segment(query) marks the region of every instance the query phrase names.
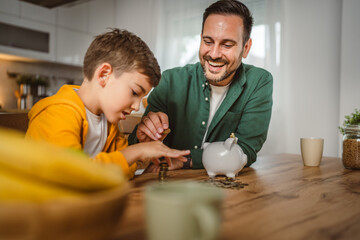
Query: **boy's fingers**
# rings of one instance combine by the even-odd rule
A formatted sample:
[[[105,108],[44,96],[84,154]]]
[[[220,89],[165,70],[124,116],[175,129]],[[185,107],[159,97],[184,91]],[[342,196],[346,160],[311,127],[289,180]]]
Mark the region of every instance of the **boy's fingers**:
[[[182,156],[189,155],[190,153],[190,151],[189,150],[183,151],[178,150],[174,150],[174,151],[168,153],[167,155],[168,155],[167,157],[175,158],[180,159],[180,158],[184,158],[186,162],[186,158]]]

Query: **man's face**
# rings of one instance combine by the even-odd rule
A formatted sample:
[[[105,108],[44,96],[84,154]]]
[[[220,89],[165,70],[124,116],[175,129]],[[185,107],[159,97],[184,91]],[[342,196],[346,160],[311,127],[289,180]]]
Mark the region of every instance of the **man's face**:
[[[199,53],[200,62],[204,70],[205,77],[212,85],[223,86],[230,83],[237,69],[240,65],[243,57],[246,58],[251,46],[251,39],[249,39],[243,48],[243,21],[239,16],[233,15],[226,15],[210,14],[204,24],[203,31],[201,37],[201,41]]]

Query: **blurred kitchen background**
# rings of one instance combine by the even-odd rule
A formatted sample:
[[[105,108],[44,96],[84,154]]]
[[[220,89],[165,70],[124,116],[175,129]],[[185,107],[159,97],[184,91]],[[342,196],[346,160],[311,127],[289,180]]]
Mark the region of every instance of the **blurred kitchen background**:
[[[360,107],[360,14],[360,0],[243,0],[253,13],[255,23],[252,34],[253,44],[250,55],[244,62],[262,67],[270,71],[274,77],[274,100],[273,113],[268,138],[260,154],[285,153],[299,153],[299,137],[310,136],[325,138],[324,156],[341,156],[341,137],[337,127],[342,124],[344,117]],[[19,86],[16,80],[19,76],[28,74],[47,78],[46,96],[54,94],[60,86],[67,83],[80,84],[82,80],[82,61],[87,48],[95,35],[105,32],[108,27],[123,28],[133,32],[145,40],[156,55],[162,70],[198,61],[198,51],[203,10],[214,0],[79,0],[50,0],[38,1],[0,0],[0,104],[2,109],[16,109]]]

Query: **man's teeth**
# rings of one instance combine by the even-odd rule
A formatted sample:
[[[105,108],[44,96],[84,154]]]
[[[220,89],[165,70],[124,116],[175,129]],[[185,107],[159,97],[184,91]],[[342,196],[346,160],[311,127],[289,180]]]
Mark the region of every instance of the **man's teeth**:
[[[217,62],[208,61],[208,62],[211,66],[218,67],[224,66],[226,64]]]

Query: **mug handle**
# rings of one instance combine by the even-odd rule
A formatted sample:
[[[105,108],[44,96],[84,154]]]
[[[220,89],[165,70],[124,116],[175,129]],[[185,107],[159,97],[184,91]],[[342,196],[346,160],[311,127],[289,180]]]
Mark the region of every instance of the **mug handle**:
[[[220,221],[220,217],[218,213],[215,209],[214,207],[210,206],[199,205],[194,209],[193,214],[194,214],[196,219],[199,223],[200,229],[200,239],[207,240],[217,239]]]

